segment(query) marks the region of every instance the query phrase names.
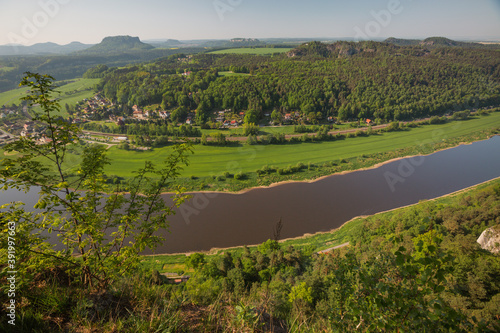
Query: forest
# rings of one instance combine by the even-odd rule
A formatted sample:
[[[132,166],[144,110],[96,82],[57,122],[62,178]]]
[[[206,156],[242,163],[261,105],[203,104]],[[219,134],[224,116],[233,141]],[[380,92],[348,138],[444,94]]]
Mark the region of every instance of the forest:
[[[196,114],[196,124],[201,125],[214,118],[214,111],[230,109],[236,112],[254,112],[258,119],[275,110],[282,113],[298,112],[305,117],[312,113],[320,118],[335,117],[341,120],[364,119],[381,119],[385,121],[416,119],[454,111],[500,104],[500,54],[498,50],[489,48],[439,47],[427,48],[423,45],[411,46],[399,46],[387,43],[371,42],[337,42],[333,44],[310,42],[281,55],[277,54],[270,56],[223,54],[198,54],[191,57],[179,54],[150,63],[107,71],[99,86],[106,97],[118,103],[139,106],[157,105],[166,110],[174,111],[180,107]],[[251,75],[219,76],[222,71],[232,71]]]
[[[199,253],[172,257],[176,265],[168,266],[169,256],[144,257],[140,254],[147,248],[154,250],[163,239],[155,234],[161,228],[168,228],[168,216],[188,198],[180,185],[173,196],[174,206],[170,207],[159,197],[187,165],[193,148],[189,141],[175,146],[161,163],[147,162],[133,174],[127,194],[105,180],[104,168],[111,162],[104,145],[88,145],[83,148],[77,171],[66,168],[69,151],[78,145],[76,124],[70,124],[52,112],[61,106],[52,98],[55,88],[52,77],[31,73],[21,82],[33,92],[25,99],[31,105],[40,105],[44,112],[36,115],[36,120],[48,124],[51,143],[38,145],[28,136],[4,146],[11,157],[0,161],[0,184],[3,188],[40,187],[37,211],[28,211],[19,203],[3,204],[0,219],[3,232],[0,241],[3,258],[8,258],[1,267],[2,303],[15,303],[16,332],[216,332],[343,332],[356,330],[366,332],[408,331],[441,332],[498,332],[499,328],[500,263],[498,255],[482,249],[476,240],[486,228],[497,230],[500,222],[500,184],[498,179],[452,196],[420,203],[414,206],[350,222],[330,235],[343,232],[342,242],[348,241],[350,245],[325,253],[318,253],[326,244],[300,246],[300,239],[295,243],[281,241],[282,220],[275,225],[273,238],[258,246],[223,250],[214,255]],[[177,274],[189,275],[187,281],[177,284],[159,271],[170,266]],[[59,236],[64,247],[55,250],[46,237],[53,232]],[[0,309],[2,317],[12,313],[7,306]],[[12,266],[18,271],[12,284]],[[9,324],[3,321],[0,330],[6,331]]]

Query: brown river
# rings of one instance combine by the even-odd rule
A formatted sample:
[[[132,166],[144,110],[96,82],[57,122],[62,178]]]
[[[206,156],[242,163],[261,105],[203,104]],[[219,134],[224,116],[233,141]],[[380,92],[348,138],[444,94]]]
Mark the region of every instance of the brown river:
[[[166,242],[155,251],[156,254],[208,250],[215,248],[257,244],[273,237],[273,230],[277,222],[281,219],[283,223],[281,238],[299,237],[305,234],[335,229],[356,216],[367,215],[417,203],[421,200],[439,197],[495,178],[500,177],[500,135],[490,139],[441,151],[427,156],[420,156],[393,161],[376,168],[326,177],[311,183],[303,182],[287,183],[267,188],[256,188],[241,194],[219,193],[193,193],[194,198],[180,208],[176,215],[170,218],[170,233],[165,232]],[[0,192],[0,204],[15,201],[23,201],[29,207],[34,205],[37,195],[35,188],[27,194],[11,190]]]

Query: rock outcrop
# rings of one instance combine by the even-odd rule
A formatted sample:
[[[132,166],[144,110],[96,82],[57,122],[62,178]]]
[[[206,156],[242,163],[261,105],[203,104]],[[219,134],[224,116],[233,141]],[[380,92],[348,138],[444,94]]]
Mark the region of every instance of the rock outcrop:
[[[480,236],[477,241],[480,244],[481,248],[491,252],[492,253],[499,253],[500,251],[500,225],[497,226],[493,227],[492,227],[485,230],[483,232]]]

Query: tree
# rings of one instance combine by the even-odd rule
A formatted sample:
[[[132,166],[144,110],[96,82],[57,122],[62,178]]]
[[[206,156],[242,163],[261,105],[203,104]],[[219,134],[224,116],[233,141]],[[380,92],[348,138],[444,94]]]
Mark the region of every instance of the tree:
[[[197,269],[206,263],[205,255],[200,253],[193,253],[195,254],[191,254],[185,261],[185,264],[187,268],[192,268],[196,270]]]
[[[257,135],[259,131],[259,126],[255,125],[255,123],[245,123],[243,126],[245,136],[253,135]]]
[[[274,110],[271,114],[271,119],[276,123],[281,123],[282,119],[282,116],[280,112],[276,110]]]
[[[251,123],[256,124],[258,120],[258,113],[256,110],[252,109],[247,111],[244,118],[244,122],[248,124]]]
[[[42,112],[35,115],[33,120],[46,124],[49,143],[40,144],[30,137],[25,137],[4,147],[6,151],[19,153],[19,157],[1,160],[0,165],[0,183],[4,190],[10,188],[27,191],[34,186],[40,186],[39,200],[35,206],[40,212],[27,212],[21,204],[3,205],[0,220],[12,221],[18,224],[16,249],[18,274],[26,281],[32,276],[48,268],[61,267],[68,275],[80,278],[82,285],[92,289],[103,290],[115,279],[133,270],[139,262],[139,254],[147,248],[153,249],[162,242],[163,238],[154,234],[161,228],[168,228],[167,216],[173,213],[173,208],[183,203],[187,198],[180,187],[175,190],[172,206],[168,206],[161,196],[173,178],[179,175],[181,164],[187,164],[187,155],[192,151],[188,143],[175,146],[160,168],[148,161],[127,184],[128,195],[120,192],[117,184],[114,188],[107,184],[103,168],[110,163],[103,145],[78,146],[77,139],[78,127],[54,116],[59,108],[58,101],[51,98],[54,92],[54,78],[48,75],[27,73],[20,84],[31,88],[30,94],[24,99],[32,105],[39,104]],[[82,149],[81,160],[76,174],[69,173],[67,158],[70,150]],[[46,233],[56,233],[64,248],[57,250],[46,239]]]

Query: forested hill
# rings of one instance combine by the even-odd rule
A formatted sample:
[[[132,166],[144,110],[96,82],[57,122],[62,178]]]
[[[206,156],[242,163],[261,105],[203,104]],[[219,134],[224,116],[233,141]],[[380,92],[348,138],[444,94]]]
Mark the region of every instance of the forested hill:
[[[394,44],[400,46],[424,46],[428,48],[445,47],[455,47],[478,48],[483,48],[500,49],[500,45],[496,44],[484,44],[469,42],[464,42],[456,41],[443,37],[429,37],[424,40],[410,39],[400,39],[392,37],[385,40],[386,43]]]
[[[78,52],[79,55],[98,55],[119,54],[125,52],[129,52],[149,50],[154,48],[154,46],[141,42],[138,37],[124,36],[114,36],[110,37],[105,37],[102,42],[87,49]]]
[[[107,97],[120,103],[142,106],[158,104],[165,110],[196,111],[196,120],[199,125],[213,117],[213,111],[229,108],[238,111],[250,112],[257,117],[274,110],[286,113],[296,111],[306,115],[312,112],[323,117],[334,116],[342,120],[361,118],[379,118],[389,120],[398,120],[424,117],[448,112],[452,110],[500,104],[500,52],[493,49],[481,48],[406,46],[374,42],[339,42],[332,44],[309,42],[285,54],[269,56],[228,54],[224,55],[201,54],[190,57],[177,55],[145,65],[109,71],[100,84]],[[239,75],[226,76],[218,74],[225,71],[231,71]]]

